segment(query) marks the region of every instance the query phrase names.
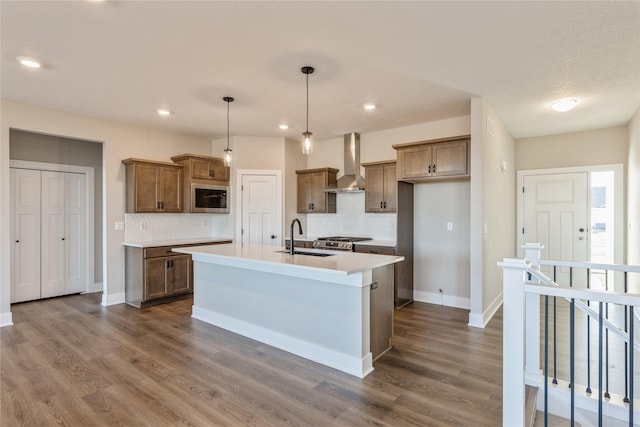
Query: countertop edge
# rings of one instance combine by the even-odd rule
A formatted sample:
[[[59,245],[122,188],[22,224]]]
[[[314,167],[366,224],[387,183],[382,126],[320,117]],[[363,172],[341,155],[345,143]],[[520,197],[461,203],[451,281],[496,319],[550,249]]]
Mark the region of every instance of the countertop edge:
[[[169,246],[179,246],[200,244],[204,243],[208,243],[233,242],[233,238],[211,237],[213,238],[174,239],[139,242],[122,242],[123,246],[142,248],[160,247]]]

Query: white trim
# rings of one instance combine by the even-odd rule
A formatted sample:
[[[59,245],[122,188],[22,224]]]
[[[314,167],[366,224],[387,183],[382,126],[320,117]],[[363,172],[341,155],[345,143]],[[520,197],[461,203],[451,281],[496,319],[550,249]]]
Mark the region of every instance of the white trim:
[[[94,282],[93,284],[93,288],[89,290],[88,290],[84,293],[91,293],[102,292],[103,290],[103,282]]]
[[[459,308],[469,310],[470,308],[470,299],[465,297],[461,297],[441,294],[432,292],[418,291],[414,290],[413,297],[415,301],[450,307]]]
[[[362,359],[345,354],[268,329],[220,314],[194,305],[192,309],[192,317],[199,320],[230,331],[259,341],[269,345],[350,374],[362,379],[373,371],[372,360],[372,355],[369,351]]]
[[[95,196],[94,191],[94,179],[95,171],[93,167],[59,164],[30,161],[14,160],[10,160],[10,168],[28,169],[35,170],[65,172],[85,174],[86,178],[86,187],[85,191],[86,201],[86,222],[85,227],[87,256],[85,274],[85,292],[94,292],[93,288],[95,276],[95,259],[94,237],[95,229],[94,221],[95,217],[94,212],[94,201]]]
[[[492,302],[483,312],[482,315],[480,315],[473,313],[469,313],[469,319],[468,326],[479,328],[485,328],[486,326],[493,317],[497,311],[502,305],[503,301],[503,292],[500,293]]]
[[[12,318],[12,312],[9,312],[5,313],[0,313],[0,328],[13,325]]]
[[[276,187],[277,191],[275,204],[277,208],[276,214],[278,218],[277,223],[280,229],[276,231],[278,236],[276,240],[279,242],[284,242],[284,237],[283,233],[284,227],[284,220],[283,189],[282,170],[240,169],[236,170],[235,195],[235,236],[234,241],[242,243],[242,221],[243,217],[242,204],[242,184],[244,175],[275,175],[276,179]]]
[[[517,226],[516,230],[517,244],[517,256],[522,258],[523,235],[521,231],[524,224],[524,215],[523,211],[524,201],[524,197],[521,190],[524,184],[524,177],[529,176],[570,173],[587,172],[588,198],[588,220],[590,223],[590,202],[591,172],[614,171],[614,237],[615,241],[614,248],[614,263],[621,264],[624,262],[624,247],[625,243],[624,222],[625,191],[624,174],[624,164],[607,164],[605,165],[591,165],[575,167],[556,168],[546,169],[522,170],[517,171]],[[587,251],[590,259],[590,244]]]
[[[104,306],[109,306],[114,305],[121,304],[125,303],[125,295],[124,291],[119,293],[111,294],[104,294],[103,292],[101,305]]]

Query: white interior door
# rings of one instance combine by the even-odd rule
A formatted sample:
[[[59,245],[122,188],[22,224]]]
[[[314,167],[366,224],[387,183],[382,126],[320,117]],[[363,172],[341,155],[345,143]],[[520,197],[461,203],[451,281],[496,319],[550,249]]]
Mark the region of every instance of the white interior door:
[[[42,192],[41,196],[42,204],[42,276],[41,297],[46,298],[65,294],[65,218],[64,214],[65,202],[65,174],[62,172],[42,171]]]
[[[11,303],[40,299],[40,199],[41,171],[35,170],[10,168],[11,244],[10,264],[11,268]]]
[[[273,174],[242,174],[242,221],[241,232],[243,244],[279,245],[282,240],[281,231],[282,218],[277,176]]]
[[[523,242],[528,243],[540,243],[545,246],[541,255],[543,259],[584,262],[588,261],[589,224],[588,219],[588,176],[586,172],[538,175],[525,175],[523,179],[524,188],[523,199]],[[558,283],[569,284],[569,277],[570,273],[568,268],[558,268],[556,279]],[[573,286],[584,286],[586,274],[576,273],[573,277]],[[552,278],[552,271],[544,271],[548,276]]]
[[[65,192],[64,196],[65,206],[64,214],[65,238],[65,294],[83,292],[86,288],[86,258],[87,254],[86,243],[86,175],[74,173],[65,173]]]

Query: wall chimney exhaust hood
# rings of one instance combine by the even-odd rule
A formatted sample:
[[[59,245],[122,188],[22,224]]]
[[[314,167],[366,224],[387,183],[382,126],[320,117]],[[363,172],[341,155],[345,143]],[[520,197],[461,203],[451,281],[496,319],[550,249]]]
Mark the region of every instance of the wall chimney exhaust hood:
[[[338,193],[363,192],[365,187],[365,180],[360,174],[360,136],[357,132],[344,135],[344,164],[343,169],[344,175],[338,179],[335,187],[326,188],[324,192]]]

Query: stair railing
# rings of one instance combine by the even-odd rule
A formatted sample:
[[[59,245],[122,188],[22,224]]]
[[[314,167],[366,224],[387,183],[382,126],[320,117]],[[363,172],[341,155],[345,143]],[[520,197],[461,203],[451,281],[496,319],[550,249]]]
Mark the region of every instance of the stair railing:
[[[576,396],[575,367],[575,308],[583,309],[587,316],[587,380],[586,392],[591,395],[591,322],[592,318],[598,330],[598,410],[588,410],[595,413],[602,424],[604,398],[608,402],[609,330],[625,342],[625,400],[629,424],[633,426],[634,412],[633,385],[634,362],[633,349],[640,350],[640,342],[633,337],[634,320],[633,307],[640,307],[640,295],[628,294],[627,273],[640,273],[640,267],[584,263],[569,263],[540,260],[541,245],[528,243],[525,247],[525,259],[506,259],[498,265],[503,268],[504,293],[503,366],[503,426],[524,425],[524,384],[543,386],[545,425],[548,414],[548,382],[550,378],[557,385],[556,364],[556,299],[560,297],[570,301],[570,418],[575,421]],[[553,265],[555,270],[559,266],[570,268],[570,278],[573,268],[585,268],[588,279],[590,270],[597,269],[623,272],[625,283],[624,292],[603,292],[590,289],[588,282],[586,290],[575,287],[562,287],[539,271],[541,265]],[[625,320],[624,331],[608,319],[608,304],[614,304],[624,307]],[[553,298],[554,316],[553,374],[549,365],[549,298]],[[544,370],[540,365],[540,348],[541,296],[544,297]],[[606,351],[606,393],[603,384],[603,351]],[[598,310],[593,310],[592,303],[597,304]],[[615,417],[620,418],[619,412]]]

